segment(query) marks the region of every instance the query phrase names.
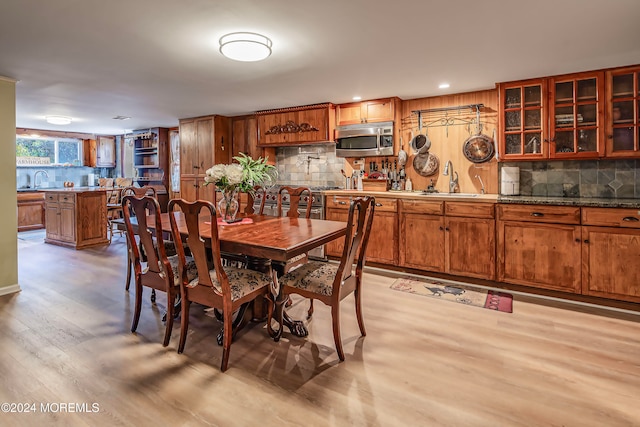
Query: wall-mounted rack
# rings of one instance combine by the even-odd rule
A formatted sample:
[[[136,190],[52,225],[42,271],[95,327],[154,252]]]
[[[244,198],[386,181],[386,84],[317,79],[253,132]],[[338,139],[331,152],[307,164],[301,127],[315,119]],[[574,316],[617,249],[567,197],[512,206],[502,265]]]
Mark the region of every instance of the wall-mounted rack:
[[[418,131],[420,132],[423,127],[440,127],[444,126],[446,129],[446,135],[448,136],[448,126],[464,125],[468,126],[474,124],[480,127],[480,111],[484,106],[484,104],[469,104],[467,105],[453,106],[428,109],[412,110],[411,115],[408,119],[412,128],[414,124],[414,116],[417,116]],[[471,119],[468,118],[469,113],[475,113],[476,117]]]

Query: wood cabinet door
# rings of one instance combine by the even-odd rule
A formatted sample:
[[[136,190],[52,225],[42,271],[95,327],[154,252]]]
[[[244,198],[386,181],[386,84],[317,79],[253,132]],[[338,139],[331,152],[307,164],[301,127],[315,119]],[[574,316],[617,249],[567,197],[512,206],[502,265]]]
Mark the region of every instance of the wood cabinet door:
[[[97,143],[96,152],[96,167],[116,167],[116,161],[115,137],[111,136],[97,136],[96,145]]]
[[[344,245],[344,237],[341,237],[330,242],[325,245],[325,251],[327,255],[338,257],[342,256]],[[326,219],[330,220],[346,222],[348,221],[348,209],[327,209],[326,214]],[[371,239],[368,244],[371,245]]]
[[[179,133],[180,165],[180,176],[195,176],[199,171],[194,167],[198,166],[197,158],[198,154],[196,127],[195,120],[190,120],[186,121],[180,121]]]
[[[640,157],[640,67],[636,66],[608,71],[606,77],[606,91],[607,100],[605,116],[606,124],[606,141],[605,153],[606,157],[615,157],[619,158]]]
[[[363,115],[368,123],[377,122],[392,121],[394,120],[395,104],[392,99],[383,99],[379,100],[376,100],[364,102],[362,106],[363,111]]]
[[[180,179],[180,196],[181,198],[190,202],[196,201],[198,197],[198,191],[197,185],[198,181],[196,177],[190,175],[188,176],[182,175]]]
[[[261,145],[279,145],[288,143],[290,141],[293,134],[286,131],[287,123],[290,122],[294,125],[300,125],[297,122],[297,115],[295,111],[290,112],[259,115],[257,120],[258,124],[258,143]]]
[[[545,78],[515,82],[503,83],[499,84],[499,106],[500,110],[498,147],[500,159],[505,161],[514,160],[541,159],[548,158],[549,138],[548,134],[547,83]]]
[[[374,215],[366,254],[366,261],[397,265],[398,228],[397,217],[396,212],[386,212],[374,211]]]
[[[494,219],[481,219],[462,217],[446,217],[445,222],[445,237],[446,273],[464,276],[476,277],[491,280],[495,280],[495,255],[496,251],[495,224]]]
[[[207,169],[208,169],[214,165],[215,161],[214,152],[215,154],[214,139],[214,122],[213,118],[204,118],[196,120],[197,150],[197,155],[194,166],[197,174],[204,175]]]
[[[444,217],[439,215],[428,215],[417,213],[404,213],[400,215],[399,251],[400,265],[407,267],[431,271],[444,272],[445,266],[445,247],[444,224]]]
[[[574,293],[581,293],[581,233],[580,226],[573,225],[527,222],[498,221],[498,280],[500,281]]]
[[[559,159],[570,159],[597,158],[603,156],[605,151],[604,136],[604,116],[605,94],[604,71],[595,73],[585,73],[554,77],[549,80],[550,101],[549,105],[550,143],[549,157]]]
[[[61,220],[60,215],[60,205],[56,202],[47,202],[45,208],[46,239],[58,240],[61,234],[60,227]]]
[[[637,265],[640,258],[640,230],[629,228],[599,227],[582,227],[583,247],[583,293],[589,295],[640,302],[640,270]]]
[[[75,203],[60,203],[59,207],[60,223],[60,227],[59,240],[69,242],[75,242],[76,238],[76,228]],[[106,220],[102,226],[106,235]]]
[[[360,102],[355,103],[351,103],[338,105],[336,108],[337,124],[340,125],[344,125],[362,123],[363,121],[362,110],[362,106]]]
[[[213,123],[214,123],[214,127],[212,137],[214,141],[214,152],[213,163],[205,166],[205,170],[214,164],[224,164],[232,162],[232,140],[230,132],[231,121],[227,117],[221,116],[215,116]]]

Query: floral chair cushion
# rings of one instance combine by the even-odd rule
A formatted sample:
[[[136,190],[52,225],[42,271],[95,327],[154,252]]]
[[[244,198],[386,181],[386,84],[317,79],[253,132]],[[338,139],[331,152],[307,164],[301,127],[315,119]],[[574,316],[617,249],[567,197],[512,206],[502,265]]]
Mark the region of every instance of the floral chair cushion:
[[[170,264],[174,274],[174,284],[179,287],[180,284],[179,267],[179,258],[177,254],[172,256],[168,256],[167,258]],[[186,261],[187,281],[190,282],[196,278],[197,278],[197,268],[195,262],[191,256],[187,256]]]
[[[322,295],[331,296],[333,292],[333,284],[338,268],[337,264],[315,261],[310,261],[284,275],[278,279],[280,285],[284,286],[288,286],[301,289]]]
[[[257,289],[267,286],[271,286],[272,280],[270,276],[256,271],[247,269],[230,266],[223,266],[224,270],[228,278],[231,289],[232,296],[232,301],[239,299]],[[220,292],[222,292],[221,286],[217,279],[215,270],[210,270],[209,274],[216,289]],[[196,287],[199,283],[199,278],[195,277],[187,286],[192,287]]]

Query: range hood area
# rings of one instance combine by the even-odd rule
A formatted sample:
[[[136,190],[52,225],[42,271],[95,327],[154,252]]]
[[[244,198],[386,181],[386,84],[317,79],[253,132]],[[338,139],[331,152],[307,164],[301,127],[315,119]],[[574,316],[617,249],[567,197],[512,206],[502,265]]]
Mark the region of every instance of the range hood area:
[[[256,112],[258,120],[258,146],[265,147],[275,147],[292,146],[302,144],[324,144],[333,143],[335,124],[335,106],[330,103],[325,103],[305,106],[261,111]]]

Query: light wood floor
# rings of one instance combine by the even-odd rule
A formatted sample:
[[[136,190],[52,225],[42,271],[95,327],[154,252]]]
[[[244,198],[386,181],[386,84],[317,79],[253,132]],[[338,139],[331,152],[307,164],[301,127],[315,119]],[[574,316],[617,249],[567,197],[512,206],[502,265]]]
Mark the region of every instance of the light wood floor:
[[[178,322],[168,348],[162,348],[164,295],[159,293],[157,305],[150,304],[147,291],[137,335],[129,332],[134,295],[124,290],[125,238],[116,238],[110,246],[79,251],[47,245],[35,234],[20,234],[19,245],[19,280],[22,292],[0,298],[0,402],[36,404],[37,413],[0,413],[1,426],[366,426],[640,426],[640,316],[550,302],[516,295],[513,315],[409,294],[388,289],[394,278],[367,273],[363,299],[367,338],[359,337],[352,297],[345,300],[341,314],[346,361],[339,364],[333,343],[328,309],[318,302],[307,339],[285,335],[278,344],[269,339],[263,326],[258,323],[243,331],[232,347],[228,372],[219,372],[221,352],[214,339],[220,324],[197,307],[192,307],[192,322],[184,354],[177,354]],[[98,405],[99,413],[40,412],[42,403],[55,410],[60,403]],[[297,299],[291,313],[302,319],[308,303]]]

